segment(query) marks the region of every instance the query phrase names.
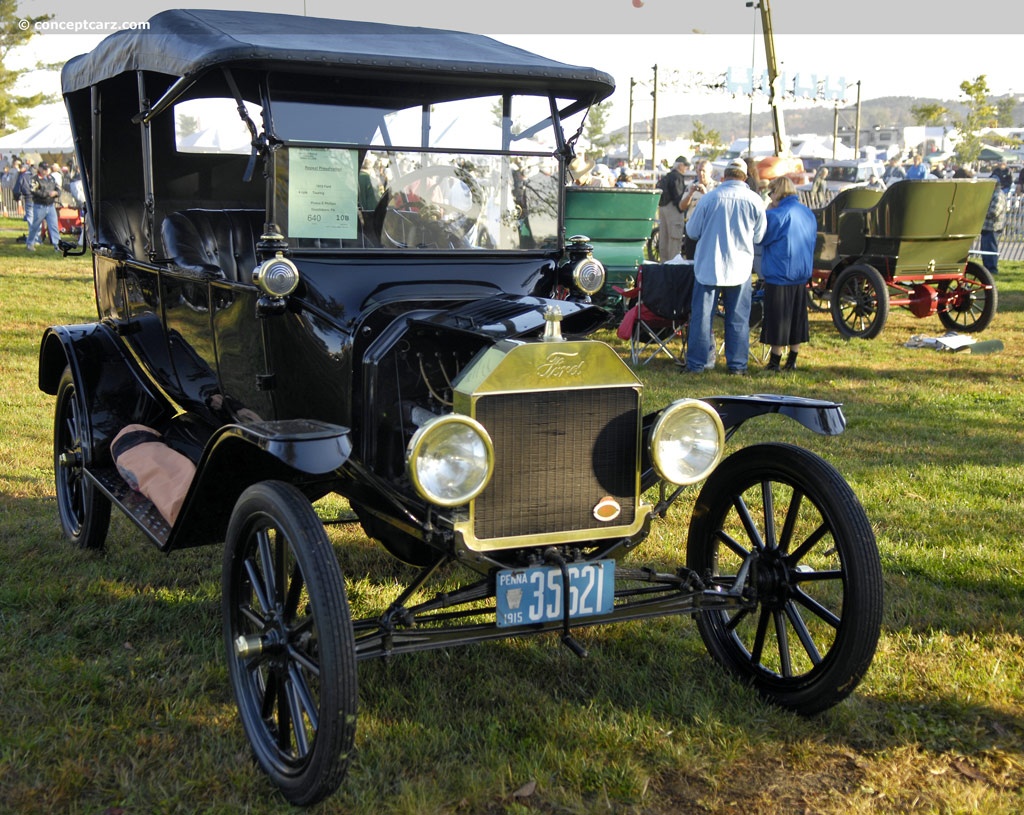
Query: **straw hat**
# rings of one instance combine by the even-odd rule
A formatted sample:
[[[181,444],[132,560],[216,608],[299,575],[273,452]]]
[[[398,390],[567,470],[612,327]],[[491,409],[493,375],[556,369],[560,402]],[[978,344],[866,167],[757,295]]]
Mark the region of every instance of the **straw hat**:
[[[569,173],[575,181],[582,182],[589,179],[590,175],[595,166],[595,161],[583,155],[575,157],[568,166]]]

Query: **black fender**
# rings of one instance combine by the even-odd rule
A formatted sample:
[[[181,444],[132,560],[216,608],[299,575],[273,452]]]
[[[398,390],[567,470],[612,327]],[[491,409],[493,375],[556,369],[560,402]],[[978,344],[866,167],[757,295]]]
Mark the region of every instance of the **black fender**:
[[[714,396],[701,399],[717,410],[728,437],[747,420],[756,416],[770,414],[781,414],[793,419],[811,431],[828,436],[841,434],[845,430],[846,420],[839,403],[801,397],[772,394],[756,394],[743,396]]]
[[[56,395],[64,368],[69,366],[75,382],[83,428],[83,456],[87,467],[110,465],[109,444],[122,427],[130,423],[158,425],[174,414],[175,409],[143,374],[138,364],[114,329],[105,323],[89,324],[50,326],[44,333],[40,344],[38,378],[39,389],[48,394]]]
[[[846,420],[839,403],[794,396],[770,394],[757,394],[737,396],[713,396],[700,399],[715,409],[722,421],[728,439],[746,421],[759,415],[780,414],[789,417],[816,433],[829,436],[841,434],[845,430]],[[641,486],[645,491],[659,482],[651,461],[648,442],[651,430],[661,411],[645,415],[643,422],[643,439],[641,461]]]
[[[222,426],[214,432],[206,445],[175,525],[161,548],[167,550],[223,542],[234,505],[245,489],[261,480],[280,480],[295,484],[312,499],[328,492],[339,476],[336,472],[349,460],[352,450],[349,428],[312,420],[286,420]]]

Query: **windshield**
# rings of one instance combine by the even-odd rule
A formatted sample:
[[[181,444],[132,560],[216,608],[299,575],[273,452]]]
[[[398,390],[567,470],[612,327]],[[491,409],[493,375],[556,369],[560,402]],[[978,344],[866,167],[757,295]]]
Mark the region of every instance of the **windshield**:
[[[285,144],[273,152],[273,217],[292,247],[468,251],[508,251],[558,248],[561,240],[560,223],[563,181],[556,153],[560,139],[551,126],[551,105],[546,97],[498,97],[439,102],[402,108],[329,104],[291,99],[271,100],[273,138]]]

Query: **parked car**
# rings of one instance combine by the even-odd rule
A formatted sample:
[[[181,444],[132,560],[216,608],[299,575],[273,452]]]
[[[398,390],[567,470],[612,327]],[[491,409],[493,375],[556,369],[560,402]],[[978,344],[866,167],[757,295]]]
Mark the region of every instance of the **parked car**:
[[[827,169],[828,173],[826,181],[827,190],[832,195],[851,187],[866,185],[873,174],[879,179],[883,178],[884,170],[884,163],[875,160],[859,159],[842,160],[834,159],[823,162],[821,166]],[[813,184],[809,182],[798,186],[798,190],[810,190]]]
[[[971,248],[980,233],[993,193],[995,179],[932,180],[901,180],[881,192],[860,187],[846,189],[825,206],[815,211],[818,227],[813,273],[808,289],[809,307],[820,310],[830,309],[835,328],[846,338],[876,338],[885,326],[891,306],[904,307],[918,319],[935,315],[946,330],[973,333],[987,329],[998,310],[998,294],[994,276],[979,261],[970,259]]]
[[[882,621],[882,575],[872,527],[850,487],[831,463],[796,445],[759,443],[724,456],[727,441],[749,419],[778,412],[823,435],[842,432],[846,420],[835,402],[778,395],[686,397],[657,406],[617,350],[591,336],[608,315],[590,301],[605,279],[585,239],[564,239],[565,172],[586,110],[614,90],[608,73],[546,59],[481,36],[428,29],[245,12],[172,10],[153,16],[146,31],[120,31],[62,69],[63,92],[86,185],[97,320],[49,327],[41,339],[38,384],[56,398],[53,446],[57,513],[67,539],[84,548],[102,547],[114,506],[162,551],[222,542],[223,646],[240,719],[258,763],[290,802],[306,806],[331,793],[346,775],[356,740],[358,660],[550,632],[581,657],[578,627],[669,615],[693,615],[713,659],[775,703],[807,715],[833,706],[853,691],[872,661]],[[352,619],[342,569],[312,502],[333,493],[346,497],[368,536],[413,568],[407,586],[362,619]],[[237,118],[251,150],[185,152],[176,123],[192,102]],[[644,557],[641,543],[687,487],[702,484],[678,563]],[[167,478],[170,459],[191,477]]]

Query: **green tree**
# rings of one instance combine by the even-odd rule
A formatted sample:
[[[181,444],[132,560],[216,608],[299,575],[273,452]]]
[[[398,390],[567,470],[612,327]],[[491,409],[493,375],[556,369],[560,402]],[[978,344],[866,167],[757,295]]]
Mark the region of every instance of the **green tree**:
[[[714,159],[723,154],[726,148],[719,131],[706,128],[702,121],[695,119],[692,124],[690,138],[694,145],[696,153],[710,159]]]
[[[41,63],[29,68],[9,69],[6,64],[11,51],[27,44],[36,33],[35,24],[52,19],[52,15],[47,14],[34,17],[24,17],[19,14],[16,0],[0,0],[0,132],[6,132],[25,127],[28,122],[28,111],[40,104],[50,101],[46,94],[20,95],[16,92],[16,86],[23,75],[31,71],[55,67]]]
[[[960,86],[961,93],[966,99],[966,112],[963,118],[954,123],[960,137],[955,150],[960,165],[972,165],[976,163],[983,147],[979,133],[982,128],[994,126],[997,120],[997,107],[989,101],[989,91],[985,75],[980,75],[972,81],[965,80]]]
[[[997,100],[996,105],[997,112],[996,113],[998,127],[1014,127],[1014,112],[1017,104],[1016,99],[1013,95],[1006,95]]]
[[[591,106],[588,113],[584,131],[584,135],[590,146],[599,150],[607,151],[610,147],[626,143],[627,139],[625,132],[613,133],[606,132],[608,116],[611,110],[612,104],[609,100]]]
[[[947,108],[939,104],[922,104],[913,106],[909,109],[917,126],[938,125],[946,123],[950,112]]]

